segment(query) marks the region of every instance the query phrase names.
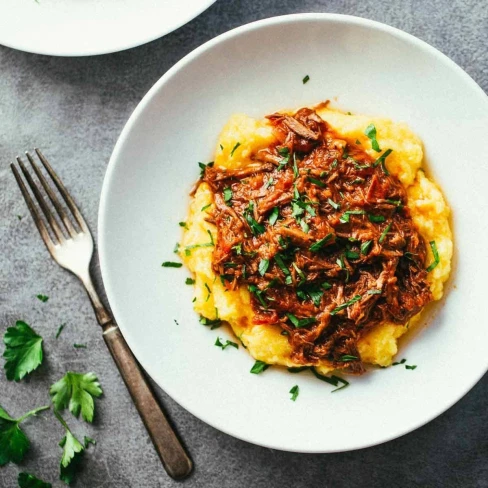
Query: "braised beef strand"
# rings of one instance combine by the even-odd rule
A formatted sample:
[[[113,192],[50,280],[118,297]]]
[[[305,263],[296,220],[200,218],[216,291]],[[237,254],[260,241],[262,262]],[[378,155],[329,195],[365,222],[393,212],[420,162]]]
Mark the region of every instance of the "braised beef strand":
[[[213,256],[213,269],[229,290],[245,284],[251,292],[254,322],[258,324],[278,324],[292,347],[294,362],[301,364],[328,361],[332,366],[350,373],[361,374],[364,368],[357,346],[358,339],[376,325],[386,321],[403,326],[432,299],[425,269],[426,248],[423,240],[414,226],[406,204],[406,192],[398,179],[390,174],[381,159],[374,160],[357,144],[348,143],[330,129],[314,110],[303,108],[292,115],[275,114],[268,116],[278,142],[254,155],[252,165],[243,170],[225,170],[207,165],[202,177],[215,193],[215,210],[210,218],[218,229]]]

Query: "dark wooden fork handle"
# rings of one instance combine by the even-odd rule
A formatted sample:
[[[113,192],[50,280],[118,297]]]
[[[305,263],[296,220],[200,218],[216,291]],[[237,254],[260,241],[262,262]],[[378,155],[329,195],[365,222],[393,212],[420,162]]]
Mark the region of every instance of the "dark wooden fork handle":
[[[182,479],[189,475],[192,469],[192,463],[174,432],[162,410],[140,366],[129,348],[116,323],[110,322],[103,326],[104,330],[103,335],[106,344],[128,389],[134,403],[152,440],[158,454],[166,470],[171,477],[177,480]]]

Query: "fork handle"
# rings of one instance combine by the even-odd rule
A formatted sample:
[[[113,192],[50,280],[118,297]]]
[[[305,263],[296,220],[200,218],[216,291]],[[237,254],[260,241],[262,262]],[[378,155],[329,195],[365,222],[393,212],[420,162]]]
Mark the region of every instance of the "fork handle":
[[[110,352],[128,389],[134,403],[152,440],[155,448],[168,474],[176,480],[184,478],[189,475],[192,469],[192,463],[169,423],[158,402],[145,376],[122,335],[117,325],[112,321],[104,325],[103,337]]]

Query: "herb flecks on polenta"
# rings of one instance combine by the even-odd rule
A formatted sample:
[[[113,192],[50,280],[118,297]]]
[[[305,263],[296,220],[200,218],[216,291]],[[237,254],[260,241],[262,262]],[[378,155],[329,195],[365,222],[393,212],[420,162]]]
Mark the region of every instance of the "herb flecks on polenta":
[[[415,322],[426,303],[441,296],[444,282],[449,275],[452,250],[451,236],[447,220],[449,211],[438,188],[419,171],[423,154],[420,142],[405,126],[386,120],[345,114],[322,107],[315,110],[303,109],[294,114],[278,113],[261,122],[242,115],[233,116],[221,134],[214,164],[203,168],[200,183],[193,197],[180,249],[181,258],[195,275],[195,310],[206,318],[227,321],[255,360],[289,367],[312,366],[321,374],[336,370],[358,374],[364,372],[364,362],[388,366],[397,350],[396,340]]]

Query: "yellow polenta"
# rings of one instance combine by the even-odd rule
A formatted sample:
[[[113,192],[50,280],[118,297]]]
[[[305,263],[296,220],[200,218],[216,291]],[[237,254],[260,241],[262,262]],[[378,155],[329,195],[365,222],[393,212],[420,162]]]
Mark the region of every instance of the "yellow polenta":
[[[434,300],[442,298],[444,284],[450,275],[452,251],[452,236],[448,220],[450,212],[441,192],[435,183],[427,178],[421,168],[423,155],[421,141],[405,124],[392,122],[391,120],[363,115],[348,115],[340,111],[323,108],[316,111],[342,138],[351,143],[359,140],[364,150],[376,159],[377,154],[371,147],[371,142],[363,132],[370,123],[375,125],[377,132],[377,139],[381,147],[387,147],[393,150],[387,161],[388,171],[399,179],[406,189],[408,197],[408,205],[415,225],[427,244],[435,239],[440,261],[428,277]],[[196,312],[209,319],[219,318],[229,323],[235,334],[242,342],[253,357],[266,363],[287,366],[296,366],[291,357],[291,348],[286,337],[280,334],[281,330],[279,326],[253,324],[253,313],[249,291],[244,286],[235,291],[226,290],[212,269],[212,247],[192,247],[216,238],[216,227],[204,219],[212,211],[213,195],[207,184],[203,183],[199,187],[191,202],[180,249],[188,249],[180,254],[184,262],[193,273],[196,281],[194,307]],[[260,149],[266,148],[275,141],[270,124],[265,120],[256,120],[245,115],[238,114],[232,116],[222,131],[217,146],[214,161],[216,168],[242,168],[251,162],[251,157]],[[364,362],[385,366],[390,365],[397,350],[397,339],[406,332],[408,328],[388,323],[378,325],[359,341],[358,348]],[[332,370],[325,362],[314,366],[324,375]],[[419,321],[419,314],[410,321],[410,326]],[[427,261],[431,262],[433,258],[429,247]]]

